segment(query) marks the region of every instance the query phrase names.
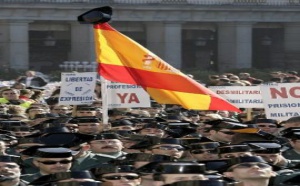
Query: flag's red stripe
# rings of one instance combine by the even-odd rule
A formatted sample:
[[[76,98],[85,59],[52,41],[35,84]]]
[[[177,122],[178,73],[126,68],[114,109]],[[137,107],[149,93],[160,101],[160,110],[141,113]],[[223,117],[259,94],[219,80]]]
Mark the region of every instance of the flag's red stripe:
[[[137,84],[142,86],[160,89],[191,93],[200,94],[204,94],[215,95],[215,93],[204,87],[198,83],[194,81],[188,79],[187,77],[178,75],[160,73],[151,71],[147,71],[123,66],[113,65],[100,63],[99,65],[100,71],[100,75],[109,80],[113,81],[126,83],[131,84]]]
[[[240,110],[238,108],[231,104],[228,104],[228,102],[219,98],[215,97],[211,97],[211,102],[209,107],[208,110],[231,110],[233,111],[240,112]]]

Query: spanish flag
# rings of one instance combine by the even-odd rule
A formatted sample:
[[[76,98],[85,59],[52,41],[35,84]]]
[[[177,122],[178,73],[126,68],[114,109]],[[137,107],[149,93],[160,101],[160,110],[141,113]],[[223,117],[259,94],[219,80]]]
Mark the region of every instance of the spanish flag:
[[[180,105],[184,108],[198,110],[219,110],[240,111],[239,109],[219,96],[218,95],[187,76],[167,63],[150,51],[128,37],[119,32],[113,28],[107,23],[103,23],[99,24],[95,24],[94,29],[97,60],[99,62],[98,69],[101,76],[111,81],[139,85],[143,87],[153,99],[162,104],[175,104]]]

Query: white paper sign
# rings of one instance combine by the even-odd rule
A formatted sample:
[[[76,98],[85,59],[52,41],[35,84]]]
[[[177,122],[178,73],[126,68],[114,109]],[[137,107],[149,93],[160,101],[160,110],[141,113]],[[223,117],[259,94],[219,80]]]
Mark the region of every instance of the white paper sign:
[[[262,108],[264,107],[262,98],[260,88],[259,86],[210,86],[209,89],[210,89],[219,95],[224,98],[229,102],[240,108]]]
[[[299,102],[300,94],[300,84],[298,83],[279,83],[281,84],[263,85],[259,86],[261,87],[262,96],[264,100],[264,105],[267,118],[279,120],[286,120],[292,117],[299,116],[300,116],[300,100]]]
[[[95,85],[96,83],[96,72],[73,72],[71,73],[62,73],[61,76],[61,88],[59,100],[59,104],[66,105],[75,105],[90,104],[93,102]]]
[[[151,107],[150,102],[150,98],[148,94],[141,86],[135,85],[126,84],[108,81],[107,87],[108,107],[109,108],[122,108],[143,107]]]

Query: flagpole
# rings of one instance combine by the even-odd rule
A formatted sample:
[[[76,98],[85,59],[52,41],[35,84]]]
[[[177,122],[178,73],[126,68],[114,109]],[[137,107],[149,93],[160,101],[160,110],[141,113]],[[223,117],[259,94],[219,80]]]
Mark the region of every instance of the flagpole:
[[[252,108],[248,108],[246,109],[247,115],[247,121],[251,121],[252,119]]]
[[[73,105],[72,112],[72,117],[76,117],[77,105]]]
[[[101,89],[102,105],[102,121],[104,125],[108,125],[108,104],[107,87],[107,83],[108,81],[104,78],[101,75]]]

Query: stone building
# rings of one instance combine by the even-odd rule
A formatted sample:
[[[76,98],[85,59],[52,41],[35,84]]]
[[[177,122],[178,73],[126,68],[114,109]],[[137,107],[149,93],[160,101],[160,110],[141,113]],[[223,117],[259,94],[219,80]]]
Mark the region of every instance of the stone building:
[[[110,24],[118,30],[146,47],[175,67],[181,69],[200,69],[224,71],[228,69],[241,68],[265,68],[300,69],[300,0],[0,0],[0,68],[33,69],[38,71],[47,72],[64,68],[83,68],[95,59],[93,31],[91,25],[82,25],[77,22],[77,16],[90,9],[108,5],[113,7],[113,17]]]

